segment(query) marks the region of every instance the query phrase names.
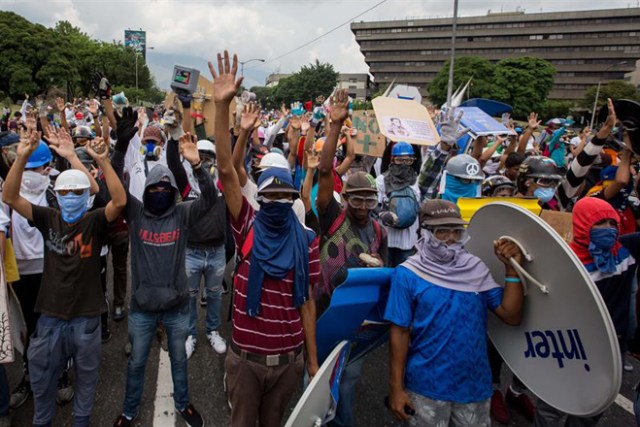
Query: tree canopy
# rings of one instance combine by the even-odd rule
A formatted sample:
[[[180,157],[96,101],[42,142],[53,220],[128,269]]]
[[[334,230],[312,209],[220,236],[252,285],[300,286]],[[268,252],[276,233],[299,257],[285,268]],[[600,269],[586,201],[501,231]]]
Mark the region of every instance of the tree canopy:
[[[35,24],[12,12],[0,12],[0,73],[3,77],[0,81],[0,91],[15,100],[21,98],[26,94],[37,95],[46,93],[53,89],[59,89],[69,97],[93,95],[92,83],[94,74],[98,72],[104,73],[115,87],[125,91],[130,99],[135,98],[135,74],[136,52],[120,43],[114,42],[110,43],[94,40],[67,21],[59,21],[54,28],[47,28],[39,24]],[[142,56],[138,56],[138,97],[153,102],[160,102],[165,95],[158,89]]]
[[[606,104],[607,98],[616,99],[627,99],[640,101],[640,97],[636,88],[633,84],[623,80],[612,80],[600,85],[600,91],[598,97],[598,109]],[[585,94],[585,97],[582,103],[585,108],[592,109],[595,99],[597,91],[597,85],[588,89]]]
[[[288,104],[298,101],[303,102],[315,100],[319,95],[329,96],[336,86],[339,74],[334,68],[332,64],[326,63],[320,63],[317,59],[316,62],[302,67],[299,71],[287,77],[280,79],[277,86],[272,88],[264,87],[252,87],[252,92],[256,93],[259,102],[264,106],[270,108],[276,108],[282,103]]]
[[[461,57],[456,59],[454,66],[454,89],[464,84],[472,77],[472,81],[469,90],[469,96],[488,98],[503,102],[513,106],[515,117],[525,117],[530,111],[539,111],[544,108],[546,99],[552,88],[555,69],[548,61],[538,58],[532,57],[510,58],[504,59],[494,64],[487,60],[479,57]],[[448,60],[428,87],[429,97],[433,103],[440,105],[446,102],[448,78],[449,62]]]

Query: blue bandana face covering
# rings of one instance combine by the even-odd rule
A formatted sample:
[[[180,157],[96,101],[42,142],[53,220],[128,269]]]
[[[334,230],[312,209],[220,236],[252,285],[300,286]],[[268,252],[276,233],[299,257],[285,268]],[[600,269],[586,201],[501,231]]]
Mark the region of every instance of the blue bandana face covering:
[[[478,196],[478,190],[479,184],[475,183],[480,181],[474,181],[469,184],[463,182],[455,176],[447,175],[446,177],[445,188],[441,198],[457,204],[458,199],[462,197],[470,198],[474,198]]]
[[[540,202],[545,203],[546,203],[553,199],[553,198],[555,194],[555,188],[552,188],[540,187],[535,190],[534,191],[534,197],[536,197]]]
[[[597,269],[604,273],[613,273],[616,269],[615,260],[612,251],[618,237],[618,228],[610,227],[605,228],[595,228],[590,231],[590,242],[588,248],[590,254],[593,258]]]
[[[88,209],[89,191],[85,189],[82,195],[77,195],[71,192],[64,196],[56,194],[57,201],[60,208],[63,220],[68,223],[74,223],[80,219]]]

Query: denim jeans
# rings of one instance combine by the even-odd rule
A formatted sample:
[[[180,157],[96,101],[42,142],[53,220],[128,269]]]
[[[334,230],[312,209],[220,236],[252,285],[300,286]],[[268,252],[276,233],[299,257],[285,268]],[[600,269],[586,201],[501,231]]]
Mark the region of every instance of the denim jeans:
[[[171,370],[174,389],[174,402],[177,410],[184,410],[189,402],[186,352],[184,344],[188,334],[189,306],[185,303],[171,310],[163,312],[152,312],[133,310],[128,315],[128,329],[129,339],[132,345],[132,351],[128,361],[126,392],[124,402],[124,415],[131,418],[137,415],[145,381],[145,368],[151,345],[155,337],[158,324],[162,322],[167,333],[169,354],[171,363]]]
[[[55,412],[57,386],[59,378],[67,363],[69,358],[73,358],[75,372],[74,427],[87,426],[93,409],[101,354],[101,323],[100,316],[88,317],[77,317],[67,321],[42,314],[37,322],[36,332],[31,336],[28,352],[30,382],[34,398],[34,409],[33,424],[37,426],[51,425]]]
[[[3,364],[0,364],[0,418],[9,414],[10,391],[7,377],[5,368]]]
[[[335,418],[328,424],[333,427],[346,427],[354,424],[353,415],[355,393],[357,384],[361,376],[361,373],[365,358],[363,356],[355,362],[348,364],[344,370],[339,387],[339,395]]]
[[[207,334],[220,328],[220,315],[223,289],[222,282],[226,265],[225,262],[225,246],[221,245],[207,249],[186,248],[186,265],[187,281],[189,289],[190,297],[189,335],[197,336],[197,308],[201,277],[204,276],[207,301],[205,326]]]

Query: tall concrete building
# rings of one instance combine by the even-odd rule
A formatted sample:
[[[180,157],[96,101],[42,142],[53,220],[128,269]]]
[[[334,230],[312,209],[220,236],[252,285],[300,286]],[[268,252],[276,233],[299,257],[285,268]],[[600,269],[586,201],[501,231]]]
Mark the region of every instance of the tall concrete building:
[[[528,56],[540,57],[551,62],[557,70],[554,86],[550,95],[550,99],[575,100],[582,99],[586,90],[600,81],[624,79],[625,74],[634,70],[636,60],[640,59],[640,8],[548,13],[525,13],[521,11],[506,13],[489,13],[485,16],[457,18],[456,57],[467,56],[479,56],[495,62],[505,58]],[[437,19],[415,19],[351,23],[351,29],[354,34],[377,85],[381,87],[393,81],[418,86],[425,96],[426,87],[434,78],[450,56],[452,28],[452,18]]]

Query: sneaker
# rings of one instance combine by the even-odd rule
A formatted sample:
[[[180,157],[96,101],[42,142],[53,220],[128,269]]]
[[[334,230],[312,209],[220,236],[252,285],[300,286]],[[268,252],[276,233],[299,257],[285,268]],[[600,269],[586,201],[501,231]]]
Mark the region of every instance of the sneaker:
[[[190,402],[185,409],[181,411],[178,411],[186,422],[187,426],[192,427],[204,427],[204,421],[202,417],[196,410]]]
[[[200,306],[202,307],[206,307],[207,305],[207,299],[206,292],[202,292],[200,295]]]
[[[197,342],[197,340],[193,335],[189,335],[185,343],[185,347],[186,351],[187,359],[191,359],[190,358],[195,350]]]
[[[114,310],[113,319],[115,321],[120,321],[124,319],[125,317],[125,308],[122,306],[116,306]]]
[[[10,398],[10,402],[9,406],[13,409],[17,408],[23,405],[27,401],[29,397],[32,393],[29,380],[24,377],[23,378],[16,388],[13,391]]]
[[[508,424],[510,419],[503,394],[500,390],[494,390],[491,398],[490,407],[490,415],[496,422],[504,424]]]
[[[210,343],[213,348],[218,354],[222,354],[226,352],[227,348],[226,342],[220,335],[217,331],[213,331],[209,333],[208,332],[207,337]]]
[[[122,415],[119,415],[115,422],[114,421],[113,427],[128,427],[132,426],[137,417],[138,416],[134,416],[132,419],[128,419],[124,414],[120,414]]]
[[[157,338],[159,342],[161,347],[163,351],[168,351],[168,338],[166,330],[162,324],[160,324],[157,328]]]
[[[534,420],[535,412],[535,406],[529,397],[526,393],[521,393],[517,395],[510,388],[506,395],[506,402],[521,413],[527,419],[531,422],[535,421]]]
[[[63,405],[69,402],[73,399],[75,392],[73,386],[69,380],[67,370],[62,375],[58,382],[58,387],[56,397],[56,403],[59,405]]]
[[[634,368],[630,361],[629,360],[624,354],[622,357],[623,364],[623,368],[624,372],[633,372]]]

